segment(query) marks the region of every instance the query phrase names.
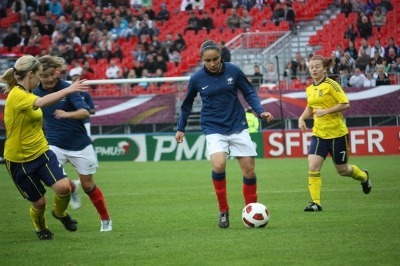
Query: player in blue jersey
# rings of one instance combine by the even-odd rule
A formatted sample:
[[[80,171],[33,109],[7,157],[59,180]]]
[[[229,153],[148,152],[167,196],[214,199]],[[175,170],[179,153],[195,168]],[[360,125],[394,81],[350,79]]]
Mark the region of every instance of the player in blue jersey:
[[[105,202],[102,192],[99,187],[95,184],[93,175],[96,171],[98,164],[97,157],[90,138],[87,134],[83,121],[89,117],[89,108],[80,94],[76,93],[68,96],[53,105],[43,109],[43,113],[45,120],[45,133],[51,149],[56,155],[60,163],[63,165],[67,162],[71,163],[77,171],[79,175],[80,182],[84,191],[89,197],[96,209],[100,217],[101,223],[100,231],[112,231],[112,223]],[[72,85],[58,78],[58,70],[62,68],[65,61],[61,58],[47,55],[39,58],[43,71],[40,84],[34,91],[35,94],[41,96],[49,95],[65,89]],[[72,181],[71,184],[76,191],[78,189]]]
[[[273,120],[272,114],[264,111],[257,94],[244,73],[235,65],[221,60],[221,49],[215,41],[209,40],[201,44],[200,54],[204,67],[191,76],[188,87],[188,91],[182,104],[175,137],[178,143],[182,143],[185,135],[185,130],[195,97],[199,93],[202,100],[201,119],[201,126],[207,141],[207,150],[210,155],[212,166],[212,179],[219,206],[219,216],[218,225],[222,228],[227,228],[229,224],[229,207],[227,199],[226,182],[226,166],[228,154],[237,158],[243,177],[243,194],[246,205],[257,201],[257,190],[254,158],[257,154],[249,133],[244,109],[237,95],[240,90],[245,100],[260,118],[269,122]]]
[[[74,84],[65,90],[41,97],[32,94],[32,89],[36,87],[42,74],[42,66],[36,58],[30,55],[24,55],[16,61],[13,67],[8,69],[0,78],[7,86],[8,96],[5,103],[4,120],[7,138],[5,144],[4,156],[7,169],[22,196],[31,202],[29,212],[39,240],[53,240],[53,234],[47,226],[45,212],[46,208],[45,185],[52,188],[54,192],[54,204],[52,210],[53,215],[62,222],[68,231],[77,231],[77,222],[70,217],[66,212],[71,192],[71,188],[68,180],[54,153],[49,148],[42,129],[43,116],[41,109],[57,102],[71,93],[83,91],[89,88],[80,81]]]

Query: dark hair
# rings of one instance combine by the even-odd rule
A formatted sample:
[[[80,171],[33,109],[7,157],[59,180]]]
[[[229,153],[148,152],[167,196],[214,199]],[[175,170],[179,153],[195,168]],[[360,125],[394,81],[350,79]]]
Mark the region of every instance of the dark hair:
[[[316,60],[320,60],[323,64],[324,68],[328,68],[332,65],[333,61],[332,57],[326,58],[320,55],[315,55],[309,60],[311,61]]]
[[[208,40],[203,42],[200,48],[200,56],[202,56],[204,51],[207,50],[212,49],[217,50],[220,54],[221,52],[221,50],[220,46],[214,41],[212,40]]]

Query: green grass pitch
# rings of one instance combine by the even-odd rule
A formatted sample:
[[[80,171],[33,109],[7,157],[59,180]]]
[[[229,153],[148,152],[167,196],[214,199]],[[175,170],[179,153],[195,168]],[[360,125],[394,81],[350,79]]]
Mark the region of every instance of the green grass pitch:
[[[229,160],[227,168],[228,195],[231,226],[227,229],[220,229],[217,224],[218,210],[210,176],[212,167],[209,161],[172,161],[139,163],[127,162],[101,162],[95,180],[104,193],[113,221],[113,232],[99,232],[100,224],[99,218],[87,196],[83,195],[83,207],[76,211],[68,210],[72,217],[78,220],[78,232],[68,232],[51,216],[50,211],[53,200],[51,188],[47,192],[48,206],[46,215],[49,227],[55,235],[55,241],[39,241],[34,231],[29,215],[29,203],[22,198],[9,177],[4,165],[0,166],[1,208],[0,231],[0,265],[400,265],[400,156],[353,157],[349,161],[370,171],[373,188],[369,195],[364,195],[358,181],[336,175],[331,159],[327,159],[322,170],[322,205],[324,209],[322,213],[306,213],[302,210],[310,201],[307,186],[307,159],[257,159],[256,164],[259,200],[269,208],[272,216],[268,225],[265,229],[247,229],[241,222],[241,212],[243,207],[242,186],[242,177],[236,160]],[[65,168],[71,178],[76,178],[74,170],[69,165]]]

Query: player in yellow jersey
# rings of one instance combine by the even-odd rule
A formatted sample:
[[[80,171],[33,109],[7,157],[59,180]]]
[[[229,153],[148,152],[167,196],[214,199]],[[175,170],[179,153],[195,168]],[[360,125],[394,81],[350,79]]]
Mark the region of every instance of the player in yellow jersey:
[[[311,205],[307,206],[303,211],[322,211],[320,195],[321,189],[321,177],[320,172],[324,161],[328,154],[331,155],[337,171],[342,176],[348,176],[361,182],[363,191],[366,195],[370,192],[372,187],[367,169],[362,170],[355,165],[348,164],[349,151],[348,134],[348,130],[346,126],[341,112],[350,108],[350,104],[343,90],[339,84],[326,76],[327,69],[332,63],[332,59],[316,55],[311,58],[309,68],[309,72],[314,82],[306,89],[307,99],[307,106],[298,121],[298,126],[302,131],[306,130],[306,126],[305,119],[313,116],[314,125],[312,129],[313,133],[308,154],[309,173],[308,174],[308,186],[310,194],[312,200]]]
[[[7,169],[22,196],[31,202],[30,215],[37,234],[40,240],[53,240],[53,235],[47,226],[45,214],[46,202],[44,185],[52,188],[54,192],[54,204],[52,210],[53,216],[60,220],[66,229],[70,231],[77,230],[76,222],[65,212],[70,199],[71,187],[63,169],[60,165],[55,155],[49,148],[42,129],[42,113],[41,108],[55,103],[71,93],[85,91],[88,87],[80,81],[76,82],[67,89],[42,97],[32,94],[32,89],[36,87],[39,82],[42,71],[42,66],[36,58],[30,55],[24,55],[16,61],[14,66],[10,68],[0,77],[0,81],[6,83],[8,95],[5,103],[4,120],[6,131],[6,137],[4,155]]]

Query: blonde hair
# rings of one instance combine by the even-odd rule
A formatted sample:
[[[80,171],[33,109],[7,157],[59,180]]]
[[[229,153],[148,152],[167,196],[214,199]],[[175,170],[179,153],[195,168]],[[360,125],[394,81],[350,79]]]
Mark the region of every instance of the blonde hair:
[[[41,65],[39,61],[34,57],[31,55],[24,55],[17,60],[12,68],[7,69],[4,73],[0,78],[0,81],[6,83],[5,92],[9,92],[12,88],[18,84],[18,82],[23,80],[30,71],[34,73],[40,69]]]
[[[44,71],[45,71],[50,68],[57,68],[55,69],[62,68],[65,64],[65,62],[63,58],[55,56],[48,55],[44,55],[46,56],[43,56],[38,59],[41,64],[42,64],[43,70]]]

